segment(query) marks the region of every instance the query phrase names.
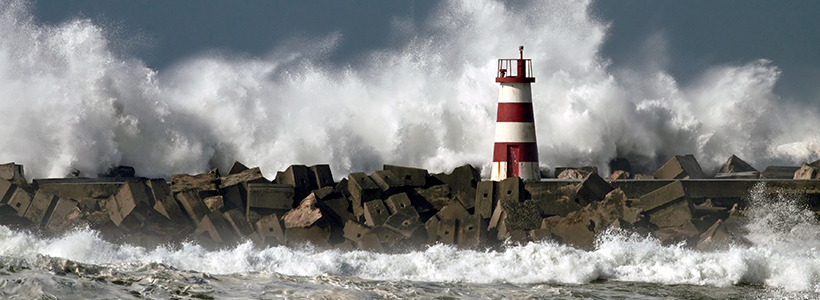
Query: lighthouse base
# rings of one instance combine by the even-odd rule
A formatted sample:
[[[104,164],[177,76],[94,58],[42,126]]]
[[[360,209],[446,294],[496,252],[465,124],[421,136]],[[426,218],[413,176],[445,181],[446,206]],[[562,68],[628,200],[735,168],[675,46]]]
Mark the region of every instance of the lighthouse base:
[[[491,180],[496,181],[500,181],[510,177],[516,176],[525,181],[540,181],[540,170],[538,162],[518,162],[516,166],[508,166],[507,162],[503,161],[501,162],[493,162]]]

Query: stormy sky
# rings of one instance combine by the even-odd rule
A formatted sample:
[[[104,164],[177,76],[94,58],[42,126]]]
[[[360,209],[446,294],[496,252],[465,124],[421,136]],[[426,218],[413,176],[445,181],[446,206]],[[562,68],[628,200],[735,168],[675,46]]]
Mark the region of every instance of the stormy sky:
[[[361,54],[374,49],[387,49],[395,45],[397,37],[390,24],[399,21],[418,24],[425,21],[440,4],[436,1],[319,1],[315,0],[293,1],[150,1],[86,0],[64,1],[47,0],[32,2],[34,17],[44,24],[57,24],[77,18],[87,18],[105,27],[114,50],[142,60],[150,67],[160,71],[193,56],[207,52],[253,57],[264,56],[286,41],[304,38],[320,37],[336,33],[342,36],[341,43],[328,56],[329,63],[354,64],[363,58]],[[622,0],[593,2],[591,13],[610,26],[601,56],[609,61],[612,72],[653,67],[664,69],[684,85],[710,67],[728,64],[742,64],[761,58],[770,60],[783,71],[774,92],[785,100],[820,103],[820,38],[820,1],[768,1],[762,0],[680,1]]]

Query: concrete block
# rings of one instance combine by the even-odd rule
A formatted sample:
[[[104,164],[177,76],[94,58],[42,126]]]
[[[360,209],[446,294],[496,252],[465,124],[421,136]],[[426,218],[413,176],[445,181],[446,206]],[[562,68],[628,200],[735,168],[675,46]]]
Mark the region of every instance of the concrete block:
[[[409,207],[414,209],[411,202],[410,198],[408,197],[406,193],[396,194],[391,196],[387,199],[384,202],[391,214],[396,214],[397,212]]]
[[[200,220],[197,231],[200,232],[207,232],[212,241],[218,243],[232,243],[238,240],[233,228],[225,218],[220,214],[212,212],[209,212]]]
[[[263,183],[247,183],[247,208],[260,208],[284,210],[290,210],[293,206],[295,194],[293,185],[284,184]]]
[[[416,189],[417,194],[422,197],[425,201],[431,205],[437,210],[439,210],[451,202],[452,198],[451,197],[450,190],[449,186],[445,184],[436,185],[426,189]]]
[[[675,227],[679,227],[692,222],[692,202],[684,198],[678,201],[674,201],[648,213],[649,221],[650,222],[656,225],[660,228]]]
[[[690,222],[678,227],[666,227],[653,231],[652,234],[660,241],[662,245],[675,245],[680,243],[684,243],[692,246],[696,245],[699,233],[695,226]]]
[[[23,217],[26,211],[31,203],[32,197],[25,191],[21,188],[16,188],[13,193],[9,199],[8,204],[10,206],[16,211],[18,216]]]
[[[461,220],[471,215],[463,206],[460,202],[456,201],[452,201],[452,202],[441,209],[437,214],[438,218],[442,220],[448,219],[452,219]]]
[[[815,167],[803,162],[801,166],[793,175],[793,179],[817,179],[820,174],[820,168]]]
[[[239,209],[232,209],[222,214],[224,218],[231,226],[234,230],[235,233],[239,236],[250,240],[257,244],[261,244],[263,240],[256,230],[247,221],[245,217]]]
[[[342,252],[340,253],[345,253],[354,251],[358,249],[358,244],[354,241],[347,239],[345,239],[339,243],[333,244],[333,248],[336,250]]]
[[[364,223],[365,221],[365,216],[364,218],[365,210],[362,204],[354,198],[350,197],[351,198],[347,201],[351,203],[351,210],[356,221]]]
[[[8,204],[12,196],[17,189],[17,187],[10,182],[6,180],[0,180],[0,204]]]
[[[219,195],[215,196],[212,196],[204,198],[203,201],[208,209],[212,212],[218,213],[222,213],[224,209],[224,205],[223,196]]]
[[[582,179],[588,175],[593,173],[597,174],[598,170],[596,166],[585,166],[581,167],[556,167],[554,173],[557,179]]]
[[[29,207],[25,212],[24,217],[30,220],[34,224],[39,226],[44,223],[45,217],[51,214],[57,202],[58,198],[57,196],[38,191],[37,191]]]
[[[333,198],[335,198],[343,196],[342,194],[337,192],[334,187],[324,187],[314,190],[313,192],[317,199],[322,200]]]
[[[334,187],[336,183],[335,182],[329,165],[325,164],[320,164],[318,165],[310,166],[309,169],[312,173],[312,175],[315,179],[314,181],[318,188],[330,187]]]
[[[733,154],[721,168],[717,173],[731,173],[752,172],[759,172],[749,164]]]
[[[55,206],[51,213],[48,217],[48,221],[46,223],[46,229],[50,231],[58,231],[65,228],[73,219],[78,218],[79,210],[75,210],[77,207],[77,202],[74,200],[66,198],[59,198]]]
[[[576,188],[576,202],[583,207],[592,202],[603,200],[606,194],[615,189],[596,173],[589,173]]]
[[[384,251],[380,240],[376,233],[372,232],[368,232],[362,236],[357,243],[359,249],[372,252],[382,252]]]
[[[197,189],[205,191],[216,191],[218,186],[218,169],[214,169],[207,173],[195,175],[181,174],[173,174],[171,177],[171,191],[175,193],[191,189]]]
[[[286,228],[285,233],[289,246],[295,246],[306,243],[316,246],[325,248],[330,247],[328,240],[330,237],[330,229],[325,227],[315,226],[305,228],[299,227]]]
[[[703,179],[705,176],[699,164],[694,156],[690,154],[682,156],[677,155],[671,159],[655,172],[653,176],[658,179]]]
[[[794,179],[794,173],[800,169],[800,167],[794,166],[769,166],[761,173],[760,178],[763,179]]]
[[[387,220],[389,216],[389,212],[385,206],[382,200],[373,200],[364,203],[364,215],[367,225],[372,227],[381,226]]]
[[[568,168],[564,169],[562,168],[559,173],[559,169],[557,167],[556,171],[557,175],[556,176],[557,179],[583,179],[584,175],[584,174],[579,171],[575,169]]]
[[[406,239],[406,237],[400,233],[395,231],[390,228],[382,226],[377,226],[370,230],[369,234],[375,234],[378,238],[382,245],[383,246],[392,247],[401,241]]]
[[[486,231],[486,224],[485,219],[477,215],[472,215],[459,219],[457,240],[457,244],[462,247],[474,248],[479,246],[484,242]]]
[[[234,209],[241,209],[244,213],[247,209],[247,183],[242,183],[226,187],[221,189],[220,192],[223,197],[223,201],[225,205],[227,210]]]
[[[532,241],[536,242],[547,241],[551,241],[555,239],[549,229],[541,228],[538,229],[536,229],[529,231],[529,237]]]
[[[496,204],[495,208],[493,210],[493,214],[488,224],[488,230],[490,230],[494,228],[497,228],[499,223],[502,219],[506,218],[506,214],[500,200]]]
[[[261,172],[260,168],[256,167],[251,169],[247,169],[238,173],[232,174],[225,176],[219,178],[219,188],[222,189],[242,183],[252,182],[253,183],[268,183],[269,181],[265,179]]]
[[[541,211],[540,204],[532,200],[528,200],[521,202],[509,199],[503,199],[499,201],[507,217],[503,220],[508,231],[517,230],[522,230],[527,231],[533,229],[539,228],[541,224]]]
[[[468,164],[455,168],[445,181],[445,183],[449,185],[451,189],[451,194],[454,198],[459,200],[466,209],[473,209],[475,206],[475,197],[477,183],[481,181],[480,172],[472,166]]]
[[[522,196],[524,188],[523,183],[519,177],[508,177],[498,183],[498,193],[497,193],[499,201],[503,199],[509,199],[517,201],[523,200],[521,196]]]
[[[577,200],[576,185],[567,185],[558,188],[552,191],[531,191],[532,196],[532,200],[538,203],[543,215],[556,215],[564,217],[565,216],[572,212],[577,211],[583,208]]]
[[[528,231],[518,230],[511,230],[506,237],[505,242],[508,243],[519,245],[524,245],[528,243],[530,241]]]
[[[278,174],[275,182],[279,184],[284,184],[293,186],[294,190],[294,199],[302,199],[308,195],[313,189],[317,188],[316,179],[305,165],[291,165],[281,174],[281,178]]]
[[[19,165],[12,162],[0,165],[0,179],[9,181],[14,180],[21,179],[25,180],[24,173],[24,169],[23,165]]]
[[[104,202],[104,208],[108,215],[110,220],[118,227],[119,227],[123,220],[120,210],[119,206],[115,200],[112,195],[112,197],[108,199]]]
[[[24,230],[29,228],[32,224],[29,219],[22,217],[18,216],[18,212],[8,205],[4,204],[0,204],[0,225],[8,226],[13,229],[20,229]]]
[[[457,221],[454,219],[444,219],[439,221],[438,232],[439,242],[449,245],[455,245],[456,240],[457,228]]]
[[[154,200],[150,190],[146,184],[142,182],[126,182],[121,187],[117,193],[109,198],[106,204],[106,209],[112,222],[114,222],[116,226],[121,226],[123,221],[138,207],[153,207]]]
[[[238,209],[233,209],[227,211],[222,214],[223,216],[229,223],[237,234],[244,237],[256,232],[251,225],[246,219],[242,212]]]
[[[350,201],[343,197],[335,197],[337,198],[326,199],[322,201],[320,207],[323,211],[323,215],[326,215],[336,223],[341,225],[345,224],[349,220],[357,220],[350,210]]]
[[[51,178],[49,179],[33,179],[33,185],[40,191],[54,195],[62,198],[83,199],[89,198],[98,199],[105,199],[117,193],[124,182],[121,178]]]
[[[287,241],[284,230],[284,227],[281,220],[277,214],[271,214],[261,218],[255,223],[258,235],[264,239],[267,244],[273,244],[269,242],[270,239],[274,239],[280,244],[285,244]]]
[[[377,199],[381,199],[381,190],[377,184],[368,176],[364,173],[351,173],[348,177],[348,191],[352,198],[354,206],[360,206],[362,203]]]
[[[542,220],[542,229],[548,229],[553,237],[559,242],[565,244],[574,246],[583,249],[592,249],[594,246],[595,232],[591,230],[589,220],[582,218],[564,218],[557,216],[546,218]]]
[[[440,220],[435,216],[432,216],[425,224],[425,228],[427,232],[427,244],[431,245],[436,243],[439,239],[438,232],[440,224]]]
[[[167,219],[179,223],[183,222],[180,220],[185,220],[185,215],[182,209],[172,195],[166,195],[164,199],[156,199],[153,209],[158,212]]]
[[[721,220],[717,220],[713,225],[700,235],[696,246],[698,250],[705,251],[709,251],[722,250],[728,248],[732,242],[732,236],[727,232],[723,223]]]
[[[361,239],[363,235],[364,235],[370,231],[370,229],[361,224],[351,220],[349,220],[344,224],[343,233],[344,238],[351,240],[358,243]]]
[[[308,227],[313,225],[324,216],[321,211],[316,205],[317,201],[315,194],[311,193],[301,201],[299,206],[287,212],[282,219],[286,228],[303,227]]]
[[[237,174],[241,172],[249,169],[249,168],[240,162],[236,161],[235,161],[229,171],[228,174],[229,175]]]
[[[406,238],[410,238],[415,231],[420,227],[424,225],[419,221],[419,217],[414,209],[410,208],[391,215],[388,217],[383,226],[393,230],[401,234]]]
[[[398,189],[404,186],[403,181],[400,181],[391,171],[383,170],[373,172],[370,176],[371,180],[380,188],[383,194],[392,194]]]
[[[623,180],[630,179],[630,173],[622,170],[616,170],[605,179],[612,180]]]
[[[200,197],[198,191],[194,190],[187,190],[176,194],[176,199],[182,207],[192,222],[194,226],[198,226],[201,221],[210,211]]]
[[[760,178],[760,173],[756,171],[747,171],[749,172],[745,172],[723,173],[718,173],[715,175],[715,179],[756,179]]]
[[[541,228],[550,230],[550,234],[560,242],[584,249],[592,249],[595,239],[595,235],[603,232],[609,228],[631,228],[634,223],[639,221],[639,213],[633,208],[627,206],[627,199],[625,194],[619,188],[610,192],[601,202],[594,202],[580,210],[569,213],[566,217],[554,216],[542,219]],[[507,220],[510,220],[509,215]]]
[[[146,187],[148,188],[148,192],[150,200],[149,203],[151,203],[154,201],[167,199],[168,196],[172,195],[171,191],[170,186],[164,179],[152,179],[145,182]]]
[[[405,167],[398,166],[392,165],[384,165],[383,168],[385,170],[390,171],[398,178],[403,182],[403,185],[410,187],[421,187],[425,185],[428,175],[428,171],[424,169]]]
[[[483,218],[488,219],[492,217],[492,210],[497,199],[494,193],[496,192],[496,185],[497,185],[495,181],[482,181],[477,184],[476,193],[475,207],[474,214],[478,215]]]
[[[633,207],[641,208],[645,212],[650,212],[669,203],[682,200],[686,200],[691,203],[688,193],[680,181],[675,181],[640,197],[640,201],[633,203]]]

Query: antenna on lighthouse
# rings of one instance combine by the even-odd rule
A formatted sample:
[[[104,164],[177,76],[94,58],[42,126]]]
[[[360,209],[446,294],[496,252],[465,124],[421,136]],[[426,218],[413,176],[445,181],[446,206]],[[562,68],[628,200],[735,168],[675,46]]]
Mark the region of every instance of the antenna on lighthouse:
[[[491,180],[499,181],[509,177],[519,177],[523,180],[540,180],[540,173],[537,149],[532,102],[531,85],[536,80],[532,75],[531,59],[523,59],[523,46],[519,46],[520,59],[499,59],[496,82],[500,83],[501,88],[498,100],[498,108]]]

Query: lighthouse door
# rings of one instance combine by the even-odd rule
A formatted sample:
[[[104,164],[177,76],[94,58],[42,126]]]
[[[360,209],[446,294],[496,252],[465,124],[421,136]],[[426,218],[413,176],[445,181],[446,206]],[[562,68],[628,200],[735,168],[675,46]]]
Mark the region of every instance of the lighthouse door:
[[[515,177],[519,176],[519,156],[520,158],[519,147],[516,145],[508,145],[507,152],[507,177]]]

